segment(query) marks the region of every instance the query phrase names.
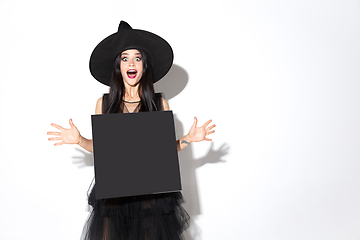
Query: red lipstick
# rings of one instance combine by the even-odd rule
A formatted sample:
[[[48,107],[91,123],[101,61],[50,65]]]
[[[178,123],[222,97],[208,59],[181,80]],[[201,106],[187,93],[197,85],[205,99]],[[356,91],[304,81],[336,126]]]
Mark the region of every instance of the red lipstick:
[[[137,71],[135,69],[131,69],[127,71],[127,76],[132,79],[136,77],[137,75]]]

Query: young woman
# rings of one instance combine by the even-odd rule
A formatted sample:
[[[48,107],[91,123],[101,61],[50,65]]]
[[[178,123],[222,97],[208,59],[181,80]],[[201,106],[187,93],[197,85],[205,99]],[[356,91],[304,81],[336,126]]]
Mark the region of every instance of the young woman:
[[[146,31],[133,29],[125,22],[121,21],[118,32],[104,39],[94,50],[90,60],[90,69],[93,76],[99,81],[110,86],[110,92],[97,100],[95,114],[128,113],[148,111],[158,111],[169,110],[169,106],[166,100],[159,94],[155,94],[153,83],[161,79],[168,71],[172,65],[173,55],[171,47],[165,40],[154,34]],[[91,207],[91,212],[84,229],[82,238],[86,240],[117,240],[121,239],[152,240],[168,239],[174,240],[182,238],[182,233],[188,225],[189,216],[181,205],[183,201],[181,193],[177,192],[96,200],[94,187],[93,185],[88,195],[88,202]],[[60,130],[56,132],[48,132],[48,135],[55,135],[48,140],[56,141],[55,146],[66,144],[76,144],[93,153],[92,139],[84,139],[70,118],[70,130],[55,124],[50,124]],[[187,135],[177,141],[177,150],[181,150],[193,142],[206,141],[212,141],[206,136],[214,132],[215,125],[208,126],[212,120],[207,121],[203,126],[198,127],[196,117],[194,123]]]

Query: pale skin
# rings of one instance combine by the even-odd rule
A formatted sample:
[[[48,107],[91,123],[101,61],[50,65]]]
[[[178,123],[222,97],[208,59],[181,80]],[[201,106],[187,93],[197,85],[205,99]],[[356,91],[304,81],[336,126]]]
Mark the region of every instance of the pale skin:
[[[141,55],[137,49],[130,49],[122,52],[120,66],[122,76],[125,87],[125,101],[132,102],[139,101],[140,99],[138,92],[139,86],[139,82],[142,76],[143,65]],[[57,141],[53,146],[60,146],[64,144],[78,144],[79,146],[92,153],[93,149],[92,139],[87,139],[83,137],[71,119],[69,121],[70,128],[63,128],[63,127],[53,123],[50,125],[60,130],[53,132],[47,132],[47,134],[53,136],[47,139],[50,141]],[[213,129],[216,124],[210,125],[213,120],[209,120],[200,127],[197,126],[198,120],[195,116],[194,122],[189,132],[183,137],[177,141],[177,148],[178,152],[185,148],[192,142],[211,141],[207,136],[215,132]],[[97,100],[95,110],[95,114],[102,114],[102,97]],[[168,103],[165,99],[162,99],[163,105],[165,111],[170,110]],[[129,70],[137,74],[128,75]]]

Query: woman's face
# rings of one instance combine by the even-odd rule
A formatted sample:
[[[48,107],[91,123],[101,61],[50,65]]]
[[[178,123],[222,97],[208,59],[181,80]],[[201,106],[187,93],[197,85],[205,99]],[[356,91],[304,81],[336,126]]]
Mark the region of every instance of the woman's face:
[[[142,57],[139,51],[135,49],[132,49],[124,51],[121,54],[120,68],[121,72],[124,82],[131,86],[136,86],[137,84],[140,80],[142,76],[143,70],[143,66]]]

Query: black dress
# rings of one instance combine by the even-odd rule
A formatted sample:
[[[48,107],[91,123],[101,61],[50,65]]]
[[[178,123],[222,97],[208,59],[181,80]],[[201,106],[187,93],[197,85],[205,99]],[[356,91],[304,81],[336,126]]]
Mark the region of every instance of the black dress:
[[[137,196],[126,197],[96,200],[95,195],[95,188],[93,183],[89,188],[88,197],[88,201],[90,212],[89,216],[85,224],[82,239],[87,240],[176,240],[183,239],[182,234],[189,224],[189,216],[181,205],[184,201],[181,192],[176,192]],[[140,102],[123,102],[123,112],[139,112],[141,106]],[[162,110],[161,98],[161,94],[156,94],[158,108]],[[107,95],[104,95],[103,102],[106,102]]]

